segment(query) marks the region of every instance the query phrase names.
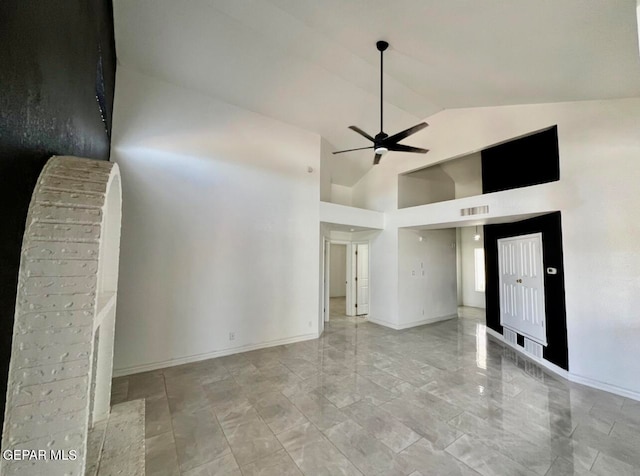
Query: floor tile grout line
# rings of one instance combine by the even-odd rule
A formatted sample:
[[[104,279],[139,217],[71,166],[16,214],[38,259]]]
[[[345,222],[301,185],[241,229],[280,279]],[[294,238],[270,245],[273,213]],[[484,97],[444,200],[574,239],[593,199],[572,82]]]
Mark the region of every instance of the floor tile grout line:
[[[169,400],[166,382],[166,378],[164,372],[161,372],[163,383],[164,391],[164,395],[167,401],[167,406],[169,410],[169,417],[173,442],[173,449],[176,455],[176,462],[178,467],[178,471],[182,476],[183,471],[181,467],[180,461],[177,450],[176,439],[174,427],[173,422],[173,413],[169,404]],[[146,407],[145,409],[145,438],[146,436]],[[146,406],[146,396],[145,398],[145,408]]]
[[[374,365],[370,363],[354,362],[348,342],[350,333],[342,329],[338,329],[329,335],[334,335],[338,338],[331,344],[321,343],[317,346],[311,346],[307,349],[319,349],[318,354],[321,360],[319,365],[317,360],[308,360],[309,364],[320,369],[321,374],[324,365],[333,366],[334,362],[340,363],[340,358],[350,359],[347,363],[343,363],[343,367],[347,373],[344,377],[352,377],[357,376],[361,377],[365,380],[382,388],[387,392],[392,392],[393,397],[389,401],[380,403],[377,407],[390,402],[401,399],[403,396],[393,393],[395,388],[389,389],[379,385],[368,377],[359,372],[359,365]],[[536,374],[532,374],[516,363],[509,360],[507,355],[507,359],[502,361],[503,366],[508,369],[511,375],[516,375],[507,381],[513,382],[517,385],[521,385],[529,380],[534,384],[543,385],[548,388],[550,397],[557,392],[573,392],[573,386],[564,387],[556,385],[555,380],[551,381],[539,378]],[[626,401],[622,399],[611,401],[606,398],[606,395],[601,396],[597,393],[582,392],[581,387],[578,387],[578,402],[582,405],[583,401],[585,406],[579,411],[579,416],[585,411],[585,417],[597,406],[607,411],[611,408],[619,411],[624,409]],[[456,372],[462,371],[468,362],[468,357],[472,353],[466,350],[466,342],[460,351],[457,358],[458,364]],[[373,333],[370,337],[372,342],[379,342],[381,346],[382,344],[392,346],[398,343],[391,339],[385,339],[389,342],[383,342],[386,336],[381,336]],[[235,369],[233,373],[229,372],[228,375],[234,383],[244,388],[247,385],[240,385],[239,378],[243,375],[240,369],[230,366]],[[309,423],[323,435],[323,441],[327,441],[352,464],[351,460],[334,445],[327,437],[325,432],[334,426],[328,428],[323,431],[318,429],[314,422]],[[309,377],[305,379],[291,370],[291,368],[278,359],[278,364],[274,364],[274,366],[280,365],[298,379],[297,384],[314,377]],[[519,396],[523,395],[523,389],[516,394],[504,393],[501,398],[505,401],[510,401],[517,402]],[[340,411],[353,405],[359,402],[352,402],[342,408],[337,408],[335,404],[322,393],[317,393]],[[447,336],[443,339],[444,333],[439,332],[434,338],[437,341],[454,341],[451,337]],[[576,426],[572,428],[569,435],[558,433],[564,438],[570,439],[578,426],[582,426],[584,422],[580,421]],[[489,351],[489,359],[495,363],[500,356],[500,352]],[[280,396],[281,395],[299,411],[301,411],[296,405],[292,403],[291,399],[282,393],[284,387],[276,390]],[[266,423],[262,414],[258,411],[259,420],[269,428],[271,434],[276,435],[274,429]],[[340,370],[338,373],[326,374],[329,379],[341,379]],[[430,393],[427,389],[423,389],[403,379],[397,381],[405,383],[428,393]],[[614,420],[608,432],[605,436],[611,436],[616,426],[617,420]],[[133,388],[134,387],[127,385],[126,392],[126,399],[130,399]],[[493,397],[490,397],[486,400],[482,400],[480,409],[487,408],[486,404],[492,401]],[[373,366],[378,370],[394,378],[398,378],[389,371]],[[472,336],[471,332],[461,332],[459,328],[458,333],[463,339],[467,339],[467,335]],[[601,452],[598,451],[591,464],[592,469],[600,457]],[[262,369],[256,366],[253,359],[246,359],[247,363],[253,365],[259,373]],[[304,351],[305,347],[291,346],[293,351],[291,355],[295,357],[295,352],[299,349]],[[445,400],[434,394],[434,397],[459,407],[462,406],[452,401]],[[491,378],[490,371],[492,364],[489,364],[488,371],[484,378],[489,382]],[[451,420],[463,413],[464,409],[457,414],[453,416],[443,423],[450,424]],[[555,454],[551,464],[553,465],[563,455],[559,454]],[[505,429],[504,431],[510,434],[515,434],[517,437],[522,438],[518,433],[514,433],[513,429],[509,430]],[[544,425],[542,431],[553,431],[553,428]],[[165,378],[164,385],[164,392],[167,397],[167,382]],[[539,407],[535,406],[531,406],[531,410],[537,413]],[[175,441],[175,433],[172,420],[171,431]],[[421,360],[419,360],[415,363],[418,368],[426,368],[427,363],[424,367],[419,367]],[[217,414],[213,411],[218,425],[221,425]],[[363,431],[375,438],[375,436],[363,427]],[[412,444],[401,450],[398,454],[414,445]],[[510,457],[501,452],[498,452],[504,456],[515,461]],[[573,421],[582,417],[574,416]],[[366,401],[366,397],[359,400],[361,402]],[[460,436],[453,441],[455,442],[467,432]],[[468,381],[473,384],[475,380],[471,379]],[[399,421],[394,416],[393,421]],[[308,420],[305,414],[301,412],[304,417]],[[455,460],[467,465],[456,458]],[[298,393],[311,393],[306,391]],[[536,418],[534,422],[540,423]],[[524,404],[529,405],[525,400]],[[333,354],[334,350],[338,354]],[[287,346],[281,346],[283,349]],[[365,350],[361,355],[367,352]],[[408,331],[406,334],[411,335]],[[485,421],[488,419],[483,417]],[[252,407],[256,406],[252,404]],[[480,415],[476,415],[480,418]]]
[[[295,407],[301,412],[312,426],[319,432],[323,439],[345,457],[348,462],[358,471],[363,474],[355,463],[350,460],[347,455],[342,452],[327,436],[324,432],[344,422],[337,423],[328,428],[323,431],[312,421],[306,416],[302,410],[298,407],[285,395],[285,396],[291,403]],[[333,405],[330,401],[326,400],[332,405]],[[340,411],[337,407],[335,408]],[[286,452],[288,452],[285,447]]]
[[[546,471],[544,476],[548,476],[550,472],[555,464],[560,458],[560,456],[556,456],[553,460],[551,464],[551,465],[547,471]]]
[[[501,450],[495,449],[483,442],[481,438],[476,437],[473,435],[468,433],[464,433],[446,448],[445,450],[455,443],[457,441],[464,436],[468,436],[471,439],[477,441],[484,446],[485,446],[511,461],[516,464],[520,466],[524,466],[524,464],[515,460],[508,454]],[[553,464],[553,460],[545,473],[546,474]],[[556,455],[556,459],[557,457],[560,455]],[[452,456],[456,456],[452,454]]]
[[[593,461],[589,469],[590,473],[592,470],[601,454],[601,451],[598,451],[596,456]]]
[[[298,466],[295,462],[290,454],[278,438],[276,433],[273,430],[264,420],[258,409],[256,409],[256,411],[261,419],[263,423],[271,432],[273,436],[280,446],[280,449],[284,450],[287,455],[291,461],[295,464],[295,466],[299,468],[302,473],[302,469],[298,467]],[[281,395],[286,398],[281,392],[277,392]],[[277,450],[270,454],[273,454],[275,453],[280,450]],[[284,431],[282,432],[287,431],[289,430],[283,430]],[[242,472],[242,467],[241,470]]]
[[[469,468],[474,472],[480,473],[479,472],[465,462],[461,460],[456,456],[451,453],[446,451],[447,449],[464,436],[469,436],[465,433],[461,432],[462,434],[446,447],[441,450],[445,452],[452,457],[461,464]]]
[[[318,430],[326,441],[333,447],[341,454],[345,457],[348,462],[358,471],[364,476],[365,472],[359,468],[360,467],[354,463],[338,446],[334,444],[326,434],[325,432],[345,422],[340,422],[328,428],[323,431],[318,428]],[[352,421],[354,420],[348,419],[347,421]],[[358,422],[353,422],[356,423]]]

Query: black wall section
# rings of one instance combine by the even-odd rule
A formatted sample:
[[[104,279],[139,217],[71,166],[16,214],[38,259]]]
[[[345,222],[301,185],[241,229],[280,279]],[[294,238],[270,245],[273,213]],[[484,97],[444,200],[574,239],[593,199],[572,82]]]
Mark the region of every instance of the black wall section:
[[[486,149],[481,152],[482,160],[482,175],[483,193],[488,193],[555,181],[560,179],[557,125],[550,129]]]
[[[486,319],[488,327],[502,334],[504,330],[500,324],[498,258],[497,240],[503,238],[534,233],[542,232],[544,268],[555,267],[558,271],[556,275],[544,274],[546,319],[548,346],[544,348],[543,358],[568,371],[568,358],[564,277],[561,220],[560,211],[538,217],[513,223],[484,226],[486,277]]]
[[[1,0],[0,5],[0,215],[2,222],[0,233],[0,418],[4,417],[6,386],[12,334],[20,251],[29,201],[38,176],[46,160],[52,155],[74,155],[105,160],[109,159],[111,121],[116,63],[111,0]]]

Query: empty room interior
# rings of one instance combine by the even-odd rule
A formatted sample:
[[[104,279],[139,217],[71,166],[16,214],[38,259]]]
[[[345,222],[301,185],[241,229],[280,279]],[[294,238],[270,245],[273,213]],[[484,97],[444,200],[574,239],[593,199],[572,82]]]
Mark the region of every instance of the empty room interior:
[[[2,435],[0,475],[180,476],[245,475],[540,475],[640,475],[640,0],[487,1],[195,0],[73,0],[46,3],[10,0],[0,3],[0,271]]]

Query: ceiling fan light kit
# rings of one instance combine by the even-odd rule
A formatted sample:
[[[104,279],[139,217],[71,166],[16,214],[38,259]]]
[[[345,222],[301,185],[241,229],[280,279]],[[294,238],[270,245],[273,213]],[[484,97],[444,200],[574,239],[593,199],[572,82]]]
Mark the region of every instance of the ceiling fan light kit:
[[[361,129],[356,126],[349,126],[350,129],[364,137],[373,143],[373,146],[350,149],[333,152],[333,155],[348,152],[369,149],[374,149],[374,159],[373,164],[378,165],[383,155],[390,151],[418,153],[426,154],[429,150],[401,144],[398,143],[404,139],[428,126],[427,122],[422,122],[412,127],[390,136],[384,132],[383,127],[383,53],[389,47],[389,43],[385,41],[377,41],[376,46],[380,54],[380,132],[373,137]]]

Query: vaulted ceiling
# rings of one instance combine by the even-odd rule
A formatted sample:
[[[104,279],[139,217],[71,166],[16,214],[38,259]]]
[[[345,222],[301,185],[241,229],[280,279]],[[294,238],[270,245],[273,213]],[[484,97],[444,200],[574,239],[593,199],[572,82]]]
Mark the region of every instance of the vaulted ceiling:
[[[338,149],[370,145],[347,127],[354,124],[374,134],[379,130],[379,56],[374,43],[381,38],[392,44],[385,56],[385,128],[388,134],[406,128],[442,109],[451,108],[613,98],[640,96],[640,67],[635,0],[517,0],[181,0],[114,0],[116,44],[120,64],[317,133]],[[371,166],[371,152],[367,151],[336,156],[332,180],[341,185],[353,185]]]

